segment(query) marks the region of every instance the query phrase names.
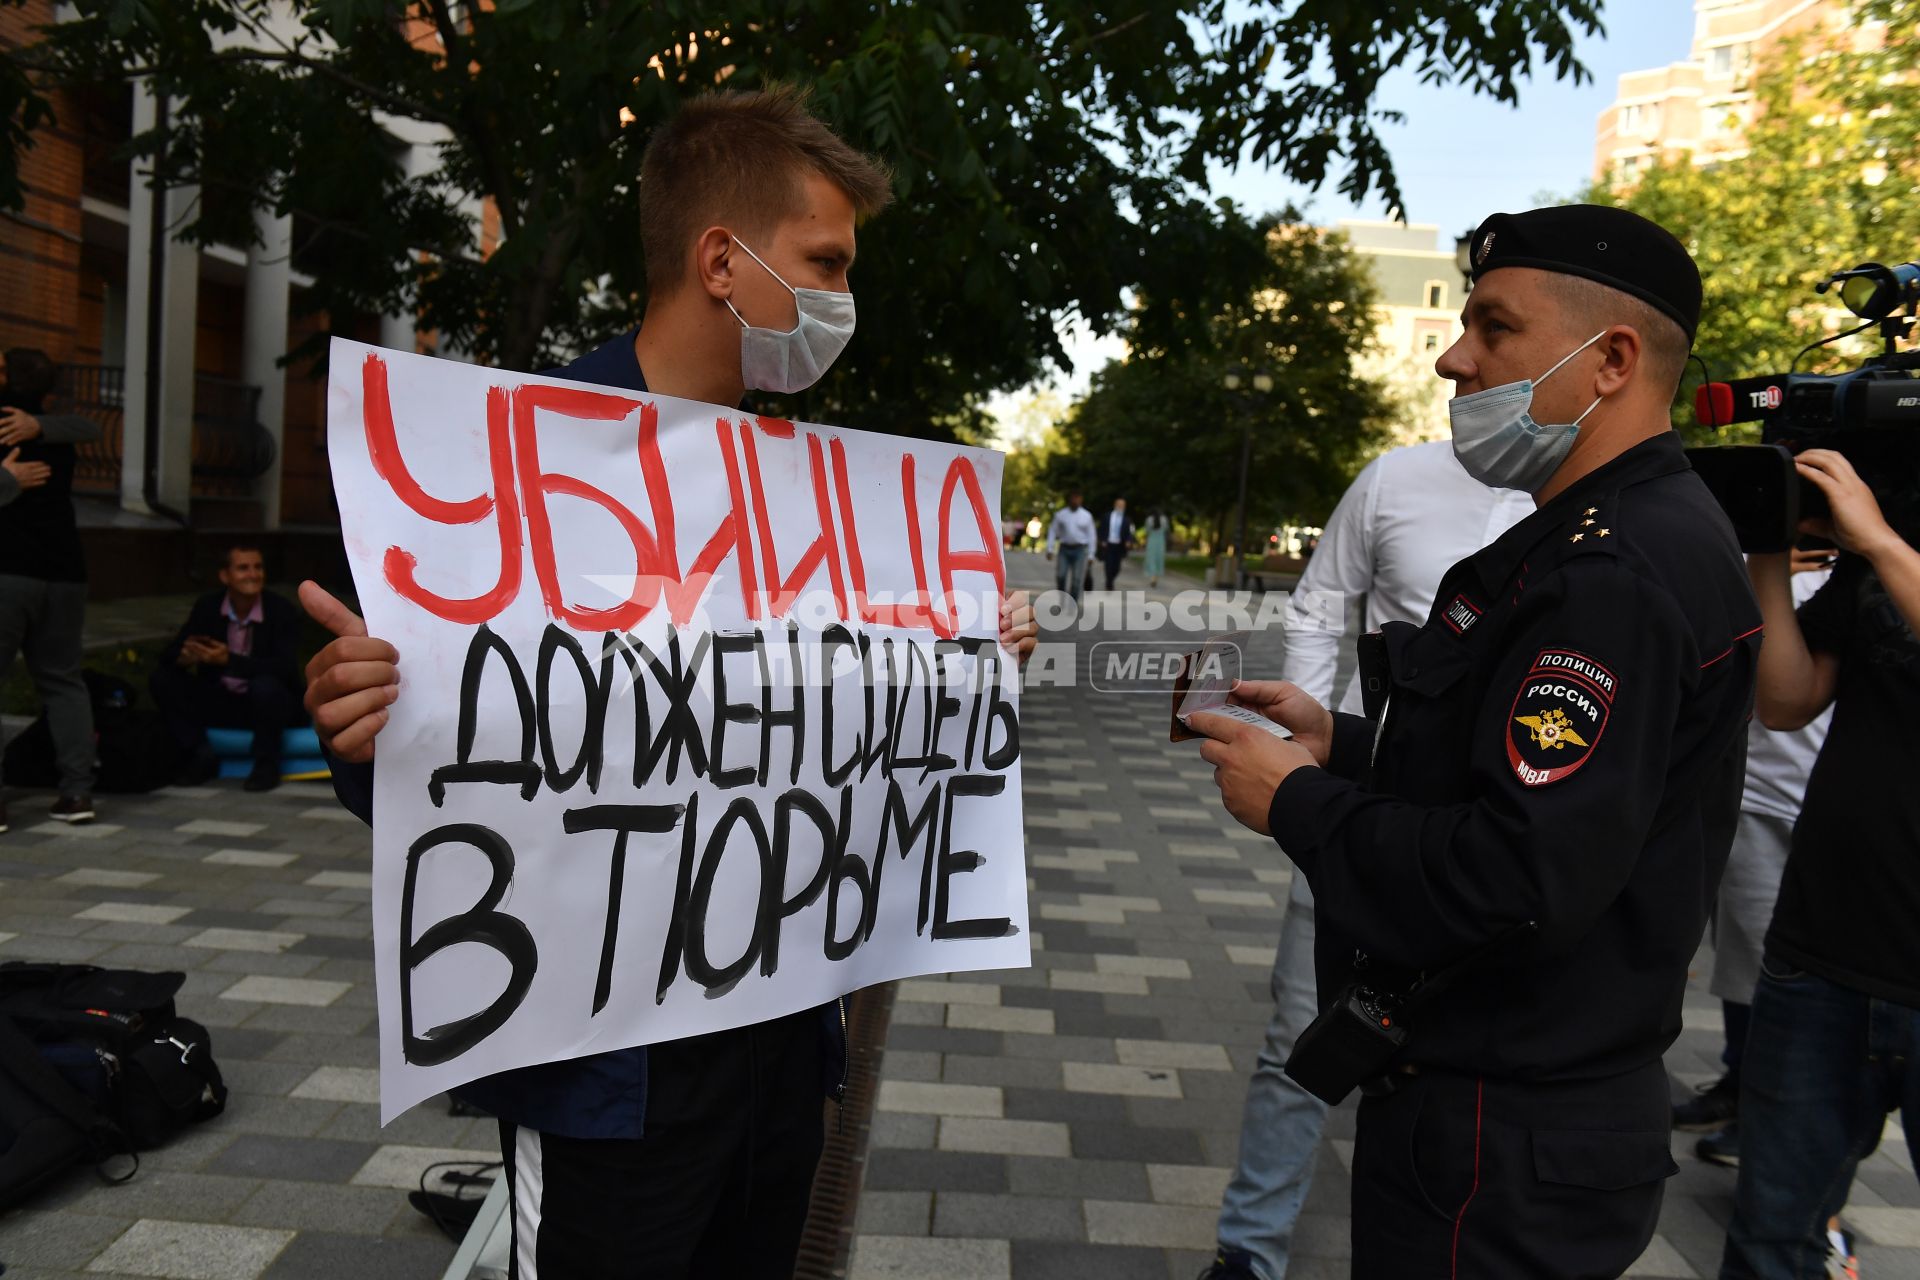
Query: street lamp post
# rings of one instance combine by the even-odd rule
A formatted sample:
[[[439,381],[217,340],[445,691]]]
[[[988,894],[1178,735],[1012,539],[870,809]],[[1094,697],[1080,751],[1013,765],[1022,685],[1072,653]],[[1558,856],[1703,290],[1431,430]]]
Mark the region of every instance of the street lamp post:
[[[1235,368],[1224,375],[1223,384],[1227,391],[1237,396],[1240,404],[1243,423],[1239,481],[1237,537],[1233,548],[1235,571],[1234,580],[1237,586],[1245,587],[1248,575],[1245,564],[1248,515],[1247,495],[1249,480],[1253,431],[1253,392],[1263,397],[1273,389],[1273,379],[1264,371],[1247,374]],[[1249,383],[1252,392],[1242,391]]]

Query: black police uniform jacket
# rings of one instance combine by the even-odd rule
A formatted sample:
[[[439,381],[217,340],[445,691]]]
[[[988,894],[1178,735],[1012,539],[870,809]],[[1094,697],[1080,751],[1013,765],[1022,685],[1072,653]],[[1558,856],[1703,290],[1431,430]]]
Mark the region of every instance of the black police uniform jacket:
[[[1379,722],[1337,715],[1330,767],[1298,769],[1277,789],[1269,814],[1273,835],[1310,880],[1319,925],[1316,958],[1323,1002],[1357,978],[1388,990],[1494,947],[1401,1021],[1411,1038],[1399,1057],[1426,1068],[1534,1082],[1605,1078],[1653,1063],[1678,1034],[1688,964],[1700,940],[1737,821],[1761,620],[1730,524],[1686,461],[1678,436],[1668,433],[1644,442],[1592,473],[1446,574],[1425,627],[1393,622],[1382,631],[1388,701]]]

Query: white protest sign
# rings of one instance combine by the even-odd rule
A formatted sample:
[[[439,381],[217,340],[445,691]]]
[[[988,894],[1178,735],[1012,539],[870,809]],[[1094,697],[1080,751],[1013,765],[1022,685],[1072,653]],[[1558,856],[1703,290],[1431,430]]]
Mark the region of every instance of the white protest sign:
[[[469,366],[333,340],[327,436],[345,540],[369,632],[398,648],[401,691],[375,749],[374,902],[383,1122],[434,1093],[501,1070],[764,1021],[899,976],[1029,964],[1019,757],[1018,670],[996,639],[1004,570],[997,530],[1002,456],[990,451],[759,418],[710,405]]]

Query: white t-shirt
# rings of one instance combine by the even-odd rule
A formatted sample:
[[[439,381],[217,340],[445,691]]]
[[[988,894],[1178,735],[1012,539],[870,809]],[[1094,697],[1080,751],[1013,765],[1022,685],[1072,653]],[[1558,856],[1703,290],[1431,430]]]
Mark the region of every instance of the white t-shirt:
[[[1365,596],[1364,630],[1377,630],[1386,621],[1426,622],[1442,577],[1458,562],[1487,545],[1536,509],[1531,496],[1523,491],[1490,488],[1469,476],[1454,456],[1450,440],[1394,449],[1368,464],[1338,502],[1289,606],[1283,676],[1329,706],[1346,612],[1345,600]],[[1355,713],[1361,710],[1361,685],[1356,673],[1337,709]]]

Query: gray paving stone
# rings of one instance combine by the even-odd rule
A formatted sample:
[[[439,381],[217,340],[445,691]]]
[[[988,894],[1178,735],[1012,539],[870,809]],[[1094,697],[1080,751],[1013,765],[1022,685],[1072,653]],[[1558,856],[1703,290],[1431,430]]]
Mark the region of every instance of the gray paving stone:
[[[350,1178],[376,1150],[378,1145],[317,1138],[294,1138],[244,1133],[227,1146],[207,1167],[207,1172],[250,1177],[340,1183]]]
[[[934,1239],[875,1235],[860,1237],[855,1246],[849,1274],[850,1280],[921,1280],[925,1277],[940,1277],[944,1280],[1011,1280],[1010,1247],[1006,1240]]]
[[[1003,1102],[1007,1118],[1072,1122],[1093,1125],[1107,1124],[1124,1125],[1131,1121],[1126,1100],[1115,1096],[1065,1092],[1056,1085],[1052,1088],[1009,1088],[1004,1091]]]
[[[884,1190],[902,1190],[1000,1192],[1008,1190],[1006,1156],[973,1152],[875,1149],[870,1153],[865,1174],[865,1185]]]
[[[1080,1198],[1147,1201],[1151,1195],[1145,1164],[1141,1162],[1096,1159],[1077,1152],[1073,1158],[1014,1156],[1006,1158],[1008,1188],[1017,1194],[1062,1196]]]
[[[334,1280],[347,1275],[357,1280],[415,1280],[438,1276],[452,1259],[454,1247],[450,1241],[428,1239],[408,1240],[302,1231],[264,1274],[264,1280]]]
[[[942,1053],[965,1053],[980,1056],[992,1056],[1000,1053],[1003,1041],[1001,1033],[976,1030],[950,1028],[943,1025],[929,1026],[896,1026],[889,1036],[889,1046],[915,1051]]]
[[[220,1121],[239,1132],[295,1137],[313,1136],[331,1120],[343,1104],[319,1100],[297,1099],[275,1095],[261,1101],[237,1106],[230,1100],[228,1111]]]
[[[283,1037],[278,1045],[266,1055],[270,1061],[306,1064],[369,1067],[378,1067],[378,1044],[373,1038],[364,1036],[348,1037],[315,1035],[296,1032]]]
[[[937,1236],[975,1236],[1019,1240],[1084,1241],[1085,1229],[1080,1200],[1038,1196],[939,1191],[933,1195],[933,1234]]]
[[[228,1219],[235,1224],[292,1228],[302,1232],[313,1231],[378,1235],[404,1204],[404,1194],[391,1189],[272,1181],[263,1183]]]
[[[1197,1136],[1190,1132],[1171,1129],[1151,1129],[1128,1125],[1082,1123],[1071,1125],[1075,1155],[1098,1159],[1134,1160],[1144,1163],[1195,1164],[1207,1163],[1206,1154]]]
[[[37,1266],[53,1271],[78,1271],[131,1226],[132,1218],[112,1217],[66,1211],[19,1209],[0,1215],[0,1262],[5,1262],[9,1278]]]
[[[942,1079],[948,1083],[1042,1089],[1059,1088],[1062,1077],[1060,1063],[1045,1060],[998,1057],[981,1057],[969,1054],[946,1054],[942,1070]]]
[[[222,1221],[259,1187],[258,1179],[157,1168],[143,1168],[130,1182],[108,1186],[93,1178],[67,1179],[48,1191],[37,1203],[51,1207],[64,1202],[76,1212],[135,1219],[165,1216],[179,1220]]]
[[[1055,1062],[1072,1061],[1115,1061],[1114,1040],[1108,1038],[1062,1034],[1049,1036],[1008,1033],[1005,1037],[1005,1053],[1012,1057],[1048,1059]]]
[[[1160,1251],[1085,1244],[1066,1244],[1028,1239],[1014,1239],[1011,1245],[1013,1275],[1022,1280],[1128,1280],[1167,1280],[1169,1272]],[[1199,1268],[1188,1268],[1180,1273],[1180,1280],[1191,1280]]]
[[[256,1280],[293,1238],[293,1233],[283,1230],[154,1219],[138,1220],[90,1265],[88,1271],[122,1271],[169,1280]]]
[[[240,1135],[235,1131],[216,1122],[201,1124],[177,1133],[162,1146],[140,1153],[141,1170],[173,1169],[187,1171],[204,1171],[206,1165]]]
[[[888,1112],[875,1114],[870,1127],[869,1142],[872,1148],[929,1150],[935,1146],[938,1129],[938,1116]]]
[[[903,1236],[928,1234],[931,1225],[933,1193],[928,1191],[889,1191],[870,1189],[863,1192],[859,1202],[856,1229],[864,1234]]]
[[[307,1076],[307,1070],[298,1065],[240,1058],[227,1059],[223,1056],[218,1059],[228,1088],[241,1094],[257,1094],[276,1097],[286,1095]],[[218,1052],[219,1039],[229,1032],[223,1030],[215,1039]]]
[[[443,1100],[430,1100],[398,1116],[385,1127],[380,1126],[377,1105],[347,1103],[317,1131],[317,1136],[362,1143],[389,1144],[395,1143],[425,1147],[484,1148],[497,1143],[497,1124],[491,1119],[449,1115]]]

